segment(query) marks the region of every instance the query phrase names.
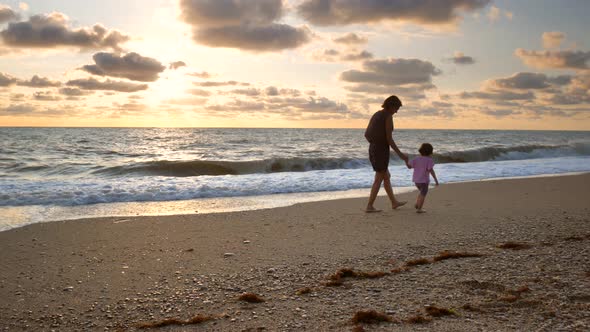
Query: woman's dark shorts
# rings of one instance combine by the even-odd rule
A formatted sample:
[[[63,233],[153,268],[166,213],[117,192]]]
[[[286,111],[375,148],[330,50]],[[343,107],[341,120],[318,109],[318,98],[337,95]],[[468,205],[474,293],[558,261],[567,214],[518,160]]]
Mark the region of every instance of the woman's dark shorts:
[[[426,196],[428,192],[429,186],[429,184],[427,183],[415,183],[416,187],[418,188],[420,193],[422,196]]]
[[[369,159],[374,170],[374,171],[379,172],[386,171],[388,168],[390,156],[390,151],[388,143],[383,144],[375,143],[371,143],[369,147]]]

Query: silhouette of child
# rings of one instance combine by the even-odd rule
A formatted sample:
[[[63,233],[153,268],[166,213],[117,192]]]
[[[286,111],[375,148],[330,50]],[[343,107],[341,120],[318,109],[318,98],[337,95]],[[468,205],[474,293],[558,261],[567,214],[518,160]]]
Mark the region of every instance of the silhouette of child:
[[[415,206],[417,214],[427,212],[422,209],[428,191],[430,180],[430,174],[433,177],[437,187],[439,183],[433,168],[434,166],[434,162],[431,157],[433,150],[432,144],[427,143],[423,143],[419,149],[420,156],[414,158],[406,164],[409,169],[413,169],[413,181],[418,189],[419,191]]]

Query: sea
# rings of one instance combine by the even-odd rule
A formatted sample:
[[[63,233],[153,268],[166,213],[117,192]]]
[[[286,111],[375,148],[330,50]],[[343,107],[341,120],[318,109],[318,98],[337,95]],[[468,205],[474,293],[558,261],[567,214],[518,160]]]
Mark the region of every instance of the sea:
[[[368,159],[368,145],[361,129],[266,129],[122,128],[19,128],[1,127],[0,132],[0,231],[33,223],[91,217],[209,213],[269,208],[309,201],[367,196],[374,174]],[[441,184],[457,182],[586,172],[590,172],[590,132],[558,131],[426,130],[395,129],[394,139],[403,152],[415,157],[420,144],[428,142],[434,146],[435,169]],[[409,169],[392,153],[390,169],[396,193],[414,190]]]

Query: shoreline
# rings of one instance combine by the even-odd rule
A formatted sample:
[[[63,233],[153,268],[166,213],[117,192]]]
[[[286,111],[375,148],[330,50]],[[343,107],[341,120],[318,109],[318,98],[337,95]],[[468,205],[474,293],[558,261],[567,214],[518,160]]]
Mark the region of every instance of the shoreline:
[[[293,206],[297,204],[305,203],[368,197],[370,188],[359,188],[342,191],[311,192],[229,197],[206,198],[174,201],[118,202],[76,206],[38,206],[0,207],[2,209],[14,218],[24,218],[23,213],[34,211],[33,213],[42,215],[30,221],[21,221],[19,225],[4,229],[0,227],[0,233],[13,229],[41,223],[49,223],[69,220],[82,221],[86,219],[105,218],[132,218],[154,216],[180,216],[197,214],[228,213],[246,211],[253,211]],[[443,185],[466,183],[475,183],[484,181],[499,181],[521,179],[571,176],[589,174],[590,172],[567,172],[569,173],[547,174],[493,178],[452,182],[444,183]],[[417,190],[413,187],[393,187],[396,195],[412,193]],[[378,197],[387,196],[382,187]],[[50,211],[48,217],[42,214]],[[136,209],[143,209],[139,214]],[[14,216],[17,212],[20,216]]]
[[[7,269],[0,269],[0,330],[18,331],[137,330],[138,324],[174,318],[183,323],[196,315],[204,315],[212,320],[201,323],[206,330],[352,331],[354,314],[370,309],[385,314],[391,321],[378,324],[360,324],[368,331],[403,331],[426,330],[454,331],[585,330],[590,326],[590,245],[590,208],[587,203],[590,192],[590,174],[566,176],[473,182],[442,185],[429,193],[426,203],[427,214],[416,214],[410,206],[375,214],[363,214],[364,198],[314,202],[272,209],[226,213],[124,218],[101,218],[36,224],[0,232],[0,260]],[[243,293],[254,293],[265,300],[261,303],[246,303],[238,299]],[[431,305],[451,310],[449,316],[436,316],[424,308]],[[437,260],[445,250],[469,256]],[[174,325],[161,330],[183,331],[190,327]],[[402,194],[399,198],[413,202],[415,194]],[[386,198],[379,197],[377,207],[387,208]],[[424,325],[415,324],[417,317],[424,317]],[[517,246],[519,250],[500,247],[508,244]]]

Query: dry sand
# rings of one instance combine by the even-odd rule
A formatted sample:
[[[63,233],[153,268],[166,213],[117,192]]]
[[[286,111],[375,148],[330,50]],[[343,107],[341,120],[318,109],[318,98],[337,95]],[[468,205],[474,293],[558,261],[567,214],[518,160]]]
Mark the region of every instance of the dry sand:
[[[174,318],[169,326],[153,329],[157,331],[362,331],[408,331],[419,330],[458,331],[556,331],[584,331],[590,328],[590,174],[569,176],[493,181],[443,185],[430,191],[425,207],[429,213],[419,215],[411,208],[415,194],[401,195],[411,203],[399,210],[373,214],[362,213],[365,198],[300,204],[285,208],[222,214],[127,218],[107,218],[37,224],[0,233],[0,331],[51,331],[136,330],[139,324]],[[444,250],[479,256],[433,261]],[[377,317],[391,321],[372,324],[352,322],[355,315],[360,320],[372,318],[370,310],[386,315]],[[255,293],[265,301],[260,303],[248,303],[238,299],[243,293]],[[212,319],[198,324],[183,325],[196,315]],[[518,250],[497,247],[511,241],[524,246]],[[387,208],[386,198],[380,196],[376,206]]]

